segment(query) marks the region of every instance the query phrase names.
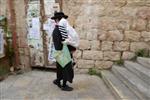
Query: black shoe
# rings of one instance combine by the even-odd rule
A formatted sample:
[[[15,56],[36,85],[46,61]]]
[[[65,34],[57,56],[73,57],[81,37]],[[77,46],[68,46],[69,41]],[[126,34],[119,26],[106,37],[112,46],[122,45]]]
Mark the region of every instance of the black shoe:
[[[59,81],[58,83],[57,80],[55,80],[52,82],[60,88],[62,87]]]
[[[73,63],[72,63],[74,67],[76,64],[74,61]]]
[[[74,88],[67,86],[69,85],[64,85],[66,86],[62,86],[61,89],[61,90],[66,91],[72,91],[73,89]]]

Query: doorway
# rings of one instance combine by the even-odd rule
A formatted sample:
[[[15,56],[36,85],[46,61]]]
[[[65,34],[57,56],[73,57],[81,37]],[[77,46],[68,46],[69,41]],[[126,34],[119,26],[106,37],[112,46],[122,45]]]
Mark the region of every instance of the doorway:
[[[28,37],[28,43],[30,51],[30,63],[32,67],[40,67],[51,68],[55,68],[55,63],[54,59],[51,58],[51,52],[53,48],[51,33],[53,31],[50,31],[46,30],[50,27],[48,27],[50,25],[51,21],[50,19],[53,15],[55,11],[60,11],[60,8],[59,3],[56,3],[55,0],[31,0],[28,2],[27,15],[27,26],[28,34],[27,39]],[[47,29],[45,28],[47,27]]]

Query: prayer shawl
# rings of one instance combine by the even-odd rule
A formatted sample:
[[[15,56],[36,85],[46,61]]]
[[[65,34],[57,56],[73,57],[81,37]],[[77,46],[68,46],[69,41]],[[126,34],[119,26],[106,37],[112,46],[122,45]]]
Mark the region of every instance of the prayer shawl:
[[[68,38],[68,36],[67,31],[65,27],[64,26],[60,26],[60,24],[58,27],[62,37],[62,41],[66,41],[64,40]]]
[[[77,33],[73,27],[69,25],[68,21],[65,19],[63,18],[59,21],[58,26],[59,24],[59,29],[61,32],[64,43],[65,42],[69,45],[75,48],[77,48],[79,45],[79,37]]]

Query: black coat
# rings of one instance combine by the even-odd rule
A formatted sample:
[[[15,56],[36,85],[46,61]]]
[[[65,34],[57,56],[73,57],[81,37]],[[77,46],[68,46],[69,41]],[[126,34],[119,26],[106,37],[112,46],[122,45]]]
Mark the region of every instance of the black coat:
[[[57,79],[64,79],[62,80],[68,81],[72,83],[72,82],[74,75],[72,62],[69,63],[63,68],[59,65],[57,61],[56,60],[57,72]],[[62,49],[63,46],[62,41],[65,41],[62,39],[62,35],[59,29],[59,25],[58,27],[57,24],[54,30],[52,35],[54,44],[55,50],[62,50]],[[68,51],[71,51],[71,47],[70,50]],[[69,46],[68,47],[69,49]],[[70,53],[71,55],[71,52]]]

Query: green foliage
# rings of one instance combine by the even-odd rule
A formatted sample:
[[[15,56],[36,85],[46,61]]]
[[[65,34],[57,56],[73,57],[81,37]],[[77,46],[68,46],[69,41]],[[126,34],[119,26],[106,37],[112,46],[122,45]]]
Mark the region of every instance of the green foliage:
[[[136,57],[150,57],[149,52],[150,51],[145,49],[141,49],[135,52]]]
[[[93,75],[97,74],[96,73],[96,69],[92,68],[89,68],[88,74]]]
[[[11,57],[15,56],[14,55],[14,51],[12,47],[12,42],[11,41],[7,39],[6,54],[6,56]]]
[[[8,69],[4,68],[0,68],[0,76],[2,76],[6,75],[9,71]]]
[[[135,61],[137,60],[137,57],[150,57],[149,53],[150,55],[150,51],[146,49],[140,49],[135,52],[135,56],[130,59],[130,60]]]
[[[4,33],[4,38],[6,41],[5,50],[5,54],[9,61],[10,66],[12,66],[13,61],[12,60],[14,56],[14,51],[12,45],[12,34],[9,30],[8,27],[7,18],[4,16],[0,16],[0,25],[4,30],[5,35]]]
[[[0,76],[4,76],[9,73],[9,65],[5,63],[6,64],[4,64],[0,62],[1,66],[0,64]]]
[[[124,60],[122,59],[115,61],[116,66],[117,65],[121,65],[120,66],[124,64]]]
[[[5,32],[6,34],[7,32],[7,18],[3,16],[0,16],[0,26],[2,26]]]
[[[12,45],[12,33],[9,31],[8,26],[7,18],[4,16],[0,16],[0,28],[1,26],[3,30],[4,28],[4,38],[6,42],[5,46],[4,44],[5,52],[5,58],[2,58],[0,60],[0,73],[3,73],[1,74],[6,73],[10,66],[12,66],[14,54],[14,51]],[[4,59],[7,58],[7,62],[10,62],[7,64],[2,62],[3,59]]]
[[[88,74],[91,75],[95,75],[101,77],[102,77],[101,72],[97,69],[93,68],[89,68]]]
[[[132,61],[136,61],[137,60],[137,56],[135,56],[130,59]]]

